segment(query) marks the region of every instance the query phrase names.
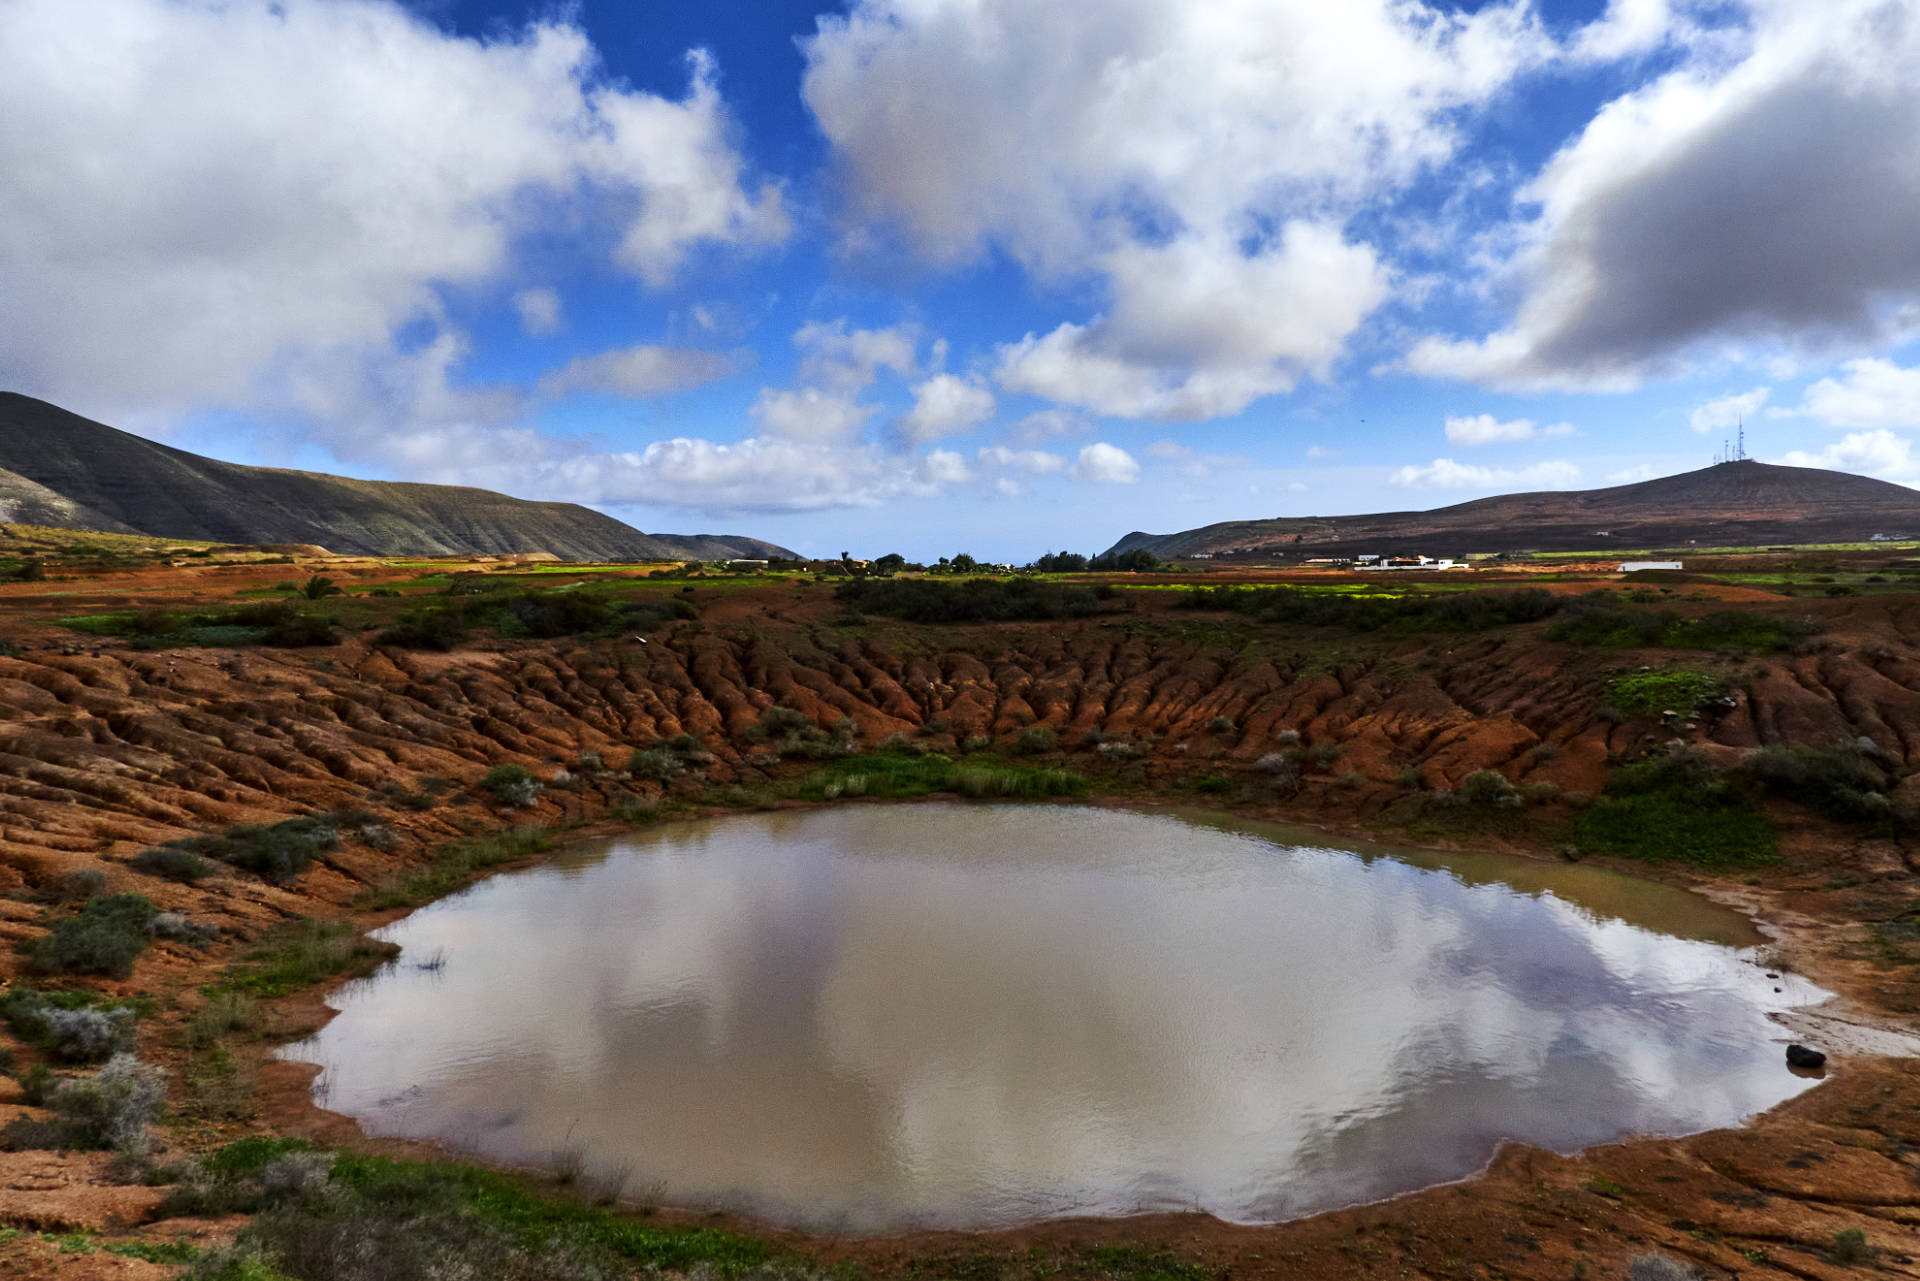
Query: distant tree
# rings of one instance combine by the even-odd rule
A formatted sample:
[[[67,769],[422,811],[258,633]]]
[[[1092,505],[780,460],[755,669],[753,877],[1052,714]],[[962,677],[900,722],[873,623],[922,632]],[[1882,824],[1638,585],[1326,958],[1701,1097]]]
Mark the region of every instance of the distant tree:
[[[963,573],[975,572],[979,564],[970,554],[963,552],[954,556],[950,563],[954,572]]]
[[[1084,555],[1064,551],[1056,553],[1045,553],[1032,563],[1031,568],[1047,573],[1082,572],[1088,568],[1088,558]]]
[[[903,555],[896,553],[888,553],[876,559],[873,563],[873,568],[881,573],[889,574],[898,572],[905,567],[907,563]]]
[[[1134,549],[1123,553],[1095,557],[1087,566],[1092,570],[1106,572],[1153,572],[1164,568],[1163,563],[1151,553],[1143,549]]]
[[[319,600],[329,596],[341,594],[342,589],[331,579],[314,573],[299,589],[300,594],[309,600]]]

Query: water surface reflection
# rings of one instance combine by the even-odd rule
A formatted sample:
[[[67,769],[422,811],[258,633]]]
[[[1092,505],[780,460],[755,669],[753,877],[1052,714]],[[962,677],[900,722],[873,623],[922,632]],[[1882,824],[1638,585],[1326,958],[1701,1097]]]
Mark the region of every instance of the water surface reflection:
[[[977,1227],[1057,1214],[1195,1206],[1236,1221],[1281,1219],[1461,1177],[1482,1165],[1504,1138],[1567,1151],[1635,1132],[1675,1133],[1732,1123],[1808,1086],[1787,1072],[1768,1012],[1825,995],[1791,976],[1776,985],[1722,940],[1740,938],[1736,919],[1680,891],[1572,870],[1529,869],[1525,891],[1490,874],[1274,841],[1257,831],[1088,807],[860,806],[673,826],[591,847],[428,907],[385,932],[406,949],[398,966],[341,994],[341,1017],[289,1055],[323,1064],[326,1101],[378,1134],[435,1137],[498,1159],[538,1165],[556,1145],[583,1143],[592,1168],[626,1165],[673,1203],[726,1206],[791,1223],[874,1232],[919,1224]]]

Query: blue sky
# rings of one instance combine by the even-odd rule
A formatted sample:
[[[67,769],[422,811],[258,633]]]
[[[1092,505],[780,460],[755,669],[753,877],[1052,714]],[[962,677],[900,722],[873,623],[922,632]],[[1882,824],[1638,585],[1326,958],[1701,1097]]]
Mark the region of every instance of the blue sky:
[[[11,0],[0,8],[0,168],[0,384],[214,457],[588,502],[647,530],[748,532],[809,551],[1014,558],[1228,519],[1429,507],[1510,490],[1594,487],[1704,466],[1739,420],[1755,457],[1920,482],[1920,78],[1920,0],[1349,0],[895,0],[529,4],[498,0]]]

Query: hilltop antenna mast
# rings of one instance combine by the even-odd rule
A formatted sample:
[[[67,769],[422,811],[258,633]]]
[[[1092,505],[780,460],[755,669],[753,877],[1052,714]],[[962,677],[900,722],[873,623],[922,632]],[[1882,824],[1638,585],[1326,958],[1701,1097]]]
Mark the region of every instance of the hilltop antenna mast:
[[[1736,461],[1748,461],[1748,456],[1744,446],[1744,423],[1742,417],[1739,422],[1738,441],[1738,449]]]

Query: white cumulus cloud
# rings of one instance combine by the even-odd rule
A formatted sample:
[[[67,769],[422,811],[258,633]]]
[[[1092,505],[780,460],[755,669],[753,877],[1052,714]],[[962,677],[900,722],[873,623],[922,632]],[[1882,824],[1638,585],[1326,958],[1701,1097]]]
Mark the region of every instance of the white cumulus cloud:
[[[1037,475],[1057,473],[1066,470],[1069,462],[1060,455],[1037,449],[1016,450],[995,444],[978,450],[977,458],[984,465],[1000,468],[1018,470]]]
[[[1446,439],[1451,443],[1471,446],[1525,441],[1530,439],[1567,436],[1576,433],[1570,423],[1559,423],[1540,428],[1532,419],[1499,420],[1489,413],[1472,416],[1450,416],[1445,419],[1444,427]]]
[[[1439,458],[1429,464],[1402,466],[1389,477],[1394,485],[1412,488],[1470,488],[1474,489],[1567,488],[1579,484],[1582,475],[1577,465],[1564,461],[1546,462],[1518,469],[1497,468],[1463,464],[1449,458]]]
[[[1070,470],[1072,477],[1085,482],[1124,484],[1135,482],[1139,478],[1140,464],[1123,449],[1106,442],[1096,442],[1082,448]]]
[[[788,227],[777,187],[752,188],[728,130],[712,60],[693,56],[686,96],[667,98],[606,82],[585,35],[560,20],[481,40],[452,36],[387,0],[12,0],[0,5],[0,48],[8,50],[0,100],[0,383],[107,416],[207,408],[285,408],[289,383],[386,378],[363,367],[406,359],[395,338],[406,325],[441,325],[440,289],[484,286],[508,276],[517,237],[557,204],[581,225],[613,232],[617,264],[655,285],[669,280],[697,245],[758,246],[783,239]]]
[[[1135,418],[1193,419],[1235,413],[1253,400],[1325,375],[1361,322],[1387,298],[1391,275],[1372,246],[1348,239],[1344,222],[1355,209],[1455,154],[1461,113],[1492,100],[1517,74],[1553,53],[1522,0],[1485,4],[1473,15],[1415,0],[1215,0],[1122,0],[1091,7],[1076,0],[855,0],[846,16],[827,16],[809,41],[803,95],[831,144],[851,216],[864,234],[891,229],[930,260],[955,263],[999,247],[1041,279],[1095,279],[1108,300],[1104,313],[1002,349],[1001,385],[1100,413]]]
[[[924,457],[900,456],[871,446],[753,437],[730,445],[692,437],[655,441],[641,451],[595,454],[554,460],[523,469],[543,489],[575,495],[581,501],[613,505],[639,504],[675,508],[707,514],[803,512],[878,505],[897,498],[932,498],[971,476],[963,458],[954,453],[936,450]]]
[[[1897,0],[1751,0],[1722,10],[1736,20],[1693,42],[1676,67],[1607,104],[1515,199],[1538,215],[1517,228],[1519,245],[1508,266],[1519,304],[1508,325],[1481,339],[1429,338],[1413,347],[1406,364],[1417,372],[1514,389],[1625,389],[1739,352],[1822,353],[1887,341],[1910,329],[1920,293],[1920,239],[1912,231],[1920,201],[1920,33],[1920,7]],[[1639,19],[1617,4],[1624,26],[1657,23],[1654,5]]]
[[[512,302],[521,324],[522,331],[531,336],[545,336],[558,332],[563,326],[562,301],[556,290],[546,287],[536,287],[518,291],[513,295]]]
[[[1906,369],[1886,359],[1868,358],[1846,362],[1841,378],[1824,378],[1807,388],[1800,406],[1786,414],[1813,418],[1828,426],[1843,429],[1876,428],[1920,429],[1920,367]]]
[[[1915,460],[1911,440],[1884,429],[1847,434],[1838,442],[1817,453],[1796,450],[1790,451],[1779,460],[1784,465],[1830,469],[1872,476],[1882,479],[1907,482],[1920,480],[1920,460]]]
[[[1771,388],[1759,387],[1747,392],[1721,397],[1696,407],[1689,416],[1689,425],[1694,432],[1704,434],[1737,428],[1747,418],[1755,415],[1771,396]]]
[[[857,434],[877,412],[877,407],[860,403],[848,396],[811,387],[789,390],[763,388],[750,410],[764,431],[776,436],[799,441],[837,441]]]
[[[742,356],[689,348],[637,345],[577,358],[539,378],[539,391],[552,399],[578,392],[596,392],[631,398],[645,398],[693,388],[734,374],[743,362]]]
[[[1113,295],[1111,310],[1085,325],[1067,322],[1046,335],[1002,346],[999,379],[1002,387],[1117,417],[1192,420],[1235,414],[1262,396],[1290,391],[1304,375],[1325,377],[1353,331],[1388,294],[1387,272],[1370,247],[1349,243],[1337,229],[1325,224],[1292,221],[1264,249],[1250,256],[1226,241],[1193,236],[1159,246],[1131,245],[1103,260]]]
[[[996,401],[991,391],[971,380],[943,372],[913,387],[915,404],[897,423],[898,434],[908,443],[916,444],[970,431],[991,417],[996,410]]]

